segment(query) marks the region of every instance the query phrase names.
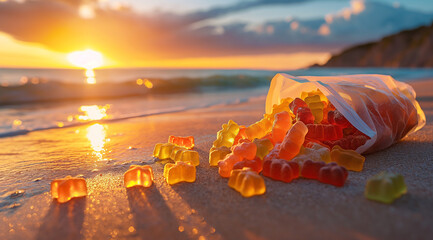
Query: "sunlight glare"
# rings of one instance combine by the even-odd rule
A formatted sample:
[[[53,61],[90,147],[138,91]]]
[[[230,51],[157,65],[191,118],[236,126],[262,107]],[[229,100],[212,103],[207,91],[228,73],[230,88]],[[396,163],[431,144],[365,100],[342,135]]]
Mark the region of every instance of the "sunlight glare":
[[[106,131],[104,126],[100,124],[96,123],[88,127],[86,136],[90,143],[90,145],[98,159],[102,161],[102,156],[104,148],[104,146],[106,142]]]
[[[104,106],[92,105],[84,105],[79,108],[79,112],[80,111],[84,113],[83,115],[78,115],[77,118],[78,120],[83,121],[99,120],[104,119],[108,117],[107,112],[107,110],[111,107],[108,104]]]
[[[76,66],[87,69],[93,69],[99,67],[103,65],[103,58],[102,54],[96,51],[89,49],[82,51],[77,51],[70,53],[67,57],[69,62]]]

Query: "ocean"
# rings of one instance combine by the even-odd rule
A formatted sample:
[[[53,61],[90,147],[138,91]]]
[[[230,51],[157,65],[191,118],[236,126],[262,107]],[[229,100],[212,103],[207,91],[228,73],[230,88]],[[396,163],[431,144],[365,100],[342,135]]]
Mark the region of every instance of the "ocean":
[[[171,112],[184,111],[191,109],[208,107],[216,105],[226,105],[249,101],[254,98],[265,98],[268,88],[269,82],[276,73],[282,72],[297,76],[326,76],[367,73],[392,75],[397,80],[406,82],[415,81],[420,79],[433,78],[433,69],[401,69],[379,68],[310,68],[301,70],[285,71],[245,70],[164,69],[96,69],[90,76],[95,80],[97,84],[86,84],[85,70],[75,69],[0,69],[0,137],[9,137],[26,134],[33,131],[74,126],[96,122],[104,122]]]

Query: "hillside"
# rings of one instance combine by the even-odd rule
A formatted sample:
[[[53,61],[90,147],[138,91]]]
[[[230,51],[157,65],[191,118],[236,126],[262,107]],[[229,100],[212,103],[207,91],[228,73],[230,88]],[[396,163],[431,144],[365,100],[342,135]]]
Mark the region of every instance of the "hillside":
[[[415,29],[403,31],[386,37],[378,41],[355,46],[347,49],[338,54],[332,56],[328,62],[321,66],[326,67],[433,67],[433,23],[432,25],[419,27]]]

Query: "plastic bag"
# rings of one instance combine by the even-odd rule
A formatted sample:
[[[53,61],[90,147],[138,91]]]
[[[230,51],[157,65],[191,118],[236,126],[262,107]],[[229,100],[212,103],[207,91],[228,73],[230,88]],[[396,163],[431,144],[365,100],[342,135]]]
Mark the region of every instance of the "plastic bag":
[[[272,80],[266,101],[266,113],[270,113],[274,104],[280,103],[281,99],[289,97],[293,98],[300,97],[302,92],[307,92],[319,89],[345,118],[355,127],[370,138],[365,144],[356,150],[359,153],[368,153],[387,148],[407,135],[420,129],[425,125],[426,121],[425,115],[418,103],[415,99],[416,95],[412,87],[407,84],[397,81],[390,76],[384,75],[365,75],[327,76],[308,76],[296,77],[285,74],[279,73]]]

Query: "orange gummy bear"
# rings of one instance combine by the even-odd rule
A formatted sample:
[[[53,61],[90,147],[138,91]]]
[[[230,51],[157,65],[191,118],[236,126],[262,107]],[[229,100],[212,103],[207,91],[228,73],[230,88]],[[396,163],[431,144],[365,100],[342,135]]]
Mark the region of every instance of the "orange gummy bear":
[[[187,148],[188,149],[192,149],[194,146],[194,138],[193,136],[183,137],[176,136],[170,135],[168,141],[170,143],[172,143],[178,146]]]
[[[138,186],[149,187],[152,185],[154,177],[153,172],[151,166],[146,165],[142,166],[136,165],[131,165],[129,169],[124,173],[124,184],[126,188],[129,188],[134,186]]]
[[[281,144],[279,153],[279,157],[286,160],[290,160],[298,154],[304,142],[308,129],[304,123],[300,121],[299,121],[294,124],[285,137],[282,143]]]
[[[70,176],[67,176],[66,178],[53,180],[51,183],[51,193],[52,197],[56,199],[60,203],[64,203],[72,199],[72,198],[81,197],[87,196],[87,188],[85,179],[81,178],[74,178]]]
[[[272,131],[272,137],[274,142],[282,142],[288,130],[291,128],[292,124],[292,120],[291,116],[288,112],[284,111],[275,115]]]

